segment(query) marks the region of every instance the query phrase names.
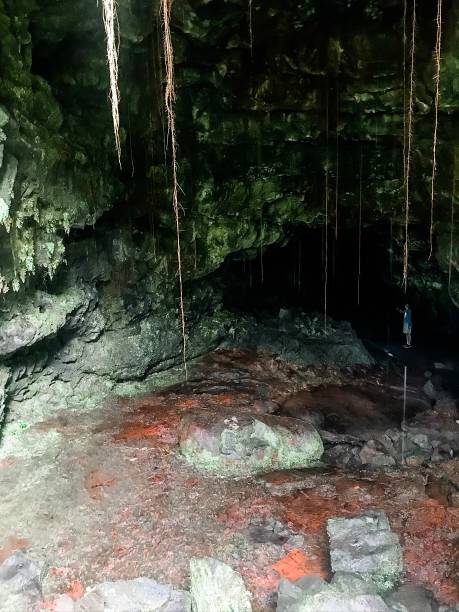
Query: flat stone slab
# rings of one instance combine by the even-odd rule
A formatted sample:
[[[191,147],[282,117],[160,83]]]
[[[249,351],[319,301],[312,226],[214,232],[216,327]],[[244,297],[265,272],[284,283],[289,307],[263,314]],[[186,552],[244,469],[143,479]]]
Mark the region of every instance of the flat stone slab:
[[[185,416],[180,427],[180,452],[189,463],[202,470],[216,473],[223,476],[247,475],[282,469],[306,468],[317,464],[323,452],[322,441],[314,426],[290,418],[267,415],[241,413],[237,411],[224,409],[216,413],[208,411],[194,412]]]
[[[191,559],[190,568],[192,608],[193,612],[251,612],[252,608],[249,594],[240,575],[227,565],[213,558],[208,557]]]
[[[132,580],[100,583],[90,590],[75,606],[75,612],[190,612],[191,608],[190,596],[187,592],[173,590],[169,586],[161,584],[147,578],[139,578]]]
[[[386,514],[382,511],[373,511],[364,515],[352,518],[332,518],[327,523],[327,530],[330,542],[330,553],[332,572],[350,572],[360,575],[364,580],[374,583],[381,593],[393,589],[400,581],[404,566],[402,553],[398,535],[392,532]]]

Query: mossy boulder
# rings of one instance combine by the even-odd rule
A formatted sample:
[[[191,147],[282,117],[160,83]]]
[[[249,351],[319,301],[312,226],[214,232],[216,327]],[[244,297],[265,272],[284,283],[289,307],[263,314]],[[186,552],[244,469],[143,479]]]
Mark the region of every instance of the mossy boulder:
[[[222,476],[244,476],[269,471],[286,469],[307,468],[317,464],[323,452],[323,443],[318,433],[310,424],[300,422],[293,419],[264,415],[243,413],[237,410],[223,409],[218,414],[208,411],[194,412],[185,416],[181,424],[180,437],[180,451],[187,461],[198,469]]]

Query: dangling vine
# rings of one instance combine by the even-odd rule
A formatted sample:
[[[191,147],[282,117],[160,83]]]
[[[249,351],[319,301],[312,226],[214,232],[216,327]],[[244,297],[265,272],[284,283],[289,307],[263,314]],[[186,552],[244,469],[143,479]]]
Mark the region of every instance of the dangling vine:
[[[434,215],[435,184],[437,168],[437,145],[438,131],[439,115],[440,93],[441,60],[442,38],[442,0],[437,0],[437,12],[436,23],[437,27],[436,34],[436,41],[434,54],[435,72],[434,80],[435,84],[435,116],[434,125],[433,148],[432,166],[431,189],[431,210],[430,233],[430,248],[429,259],[431,259],[433,251],[433,237]]]
[[[252,20],[253,14],[253,0],[248,0],[248,12],[249,34],[249,39],[250,51],[251,59],[253,62],[253,18]]]
[[[406,188],[406,162],[407,140],[407,95],[406,82],[407,44],[407,0],[404,0],[403,17],[403,187]]]
[[[357,289],[357,305],[360,306],[361,273],[361,265],[362,243],[362,214],[363,192],[363,153],[361,149],[360,153],[359,176],[359,213],[358,236],[358,266]]]
[[[449,251],[448,272],[448,292],[451,297],[451,290],[452,270],[453,266],[452,264],[453,260],[454,244],[454,230],[455,216],[454,211],[456,192],[456,180],[454,175],[453,181],[453,185],[451,201],[450,230],[450,247]]]
[[[413,129],[414,102],[415,92],[415,61],[416,39],[416,0],[413,0],[411,33],[410,54],[409,91],[407,126],[407,145],[405,163],[405,235],[403,265],[403,287],[406,294],[408,279],[409,250],[409,225],[410,203],[410,182],[411,168]]]
[[[170,24],[172,0],[161,0],[161,13],[163,21],[164,33],[163,43],[164,47],[164,58],[166,74],[165,104],[168,122],[168,132],[170,136],[172,161],[172,181],[173,185],[172,198],[173,208],[175,217],[177,248],[178,282],[179,280],[179,300],[182,340],[182,349],[183,363],[186,377],[188,376],[187,359],[186,324],[183,290],[182,263],[180,235],[180,208],[178,195],[179,187],[178,181],[177,146],[175,112],[176,91],[175,86],[174,53]]]
[[[119,27],[117,15],[117,7],[116,0],[102,0],[103,21],[106,35],[107,59],[109,68],[110,90],[110,97],[115,143],[119,164],[121,168],[120,119],[119,112],[120,94],[118,82],[119,72],[118,64],[119,46]]]
[[[340,95],[339,82],[337,79],[336,86],[336,175],[335,198],[335,240],[339,239],[338,238],[338,225],[339,195],[339,172],[340,168],[339,131],[339,118],[340,110],[339,106],[340,102]]]
[[[329,149],[328,151],[329,143],[329,102],[328,81],[327,79],[326,86],[326,154],[325,177],[325,208],[324,231],[324,312],[324,333],[327,333],[327,319],[328,297],[328,234],[329,212]]]

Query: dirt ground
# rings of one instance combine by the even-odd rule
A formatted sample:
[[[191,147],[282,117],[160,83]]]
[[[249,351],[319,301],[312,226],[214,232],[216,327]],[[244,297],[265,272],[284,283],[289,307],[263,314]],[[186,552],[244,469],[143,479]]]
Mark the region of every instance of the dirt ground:
[[[177,441],[179,421],[188,410],[204,407],[218,411],[221,406],[258,411],[269,410],[303,388],[323,382],[346,383],[362,373],[339,374],[332,370],[302,369],[282,364],[261,353],[222,350],[203,360],[190,382],[150,396],[117,400],[93,412],[64,411],[37,422],[32,420],[7,435],[0,450],[0,561],[19,548],[43,567],[44,609],[52,610],[56,594],[68,593],[77,600],[86,588],[99,581],[148,577],[179,587],[187,587],[189,559],[193,556],[214,556],[240,572],[254,597],[255,610],[272,610],[280,577],[294,579],[309,574],[328,575],[329,569],[325,523],[332,516],[353,516],[373,507],[386,510],[394,530],[400,535],[405,557],[407,579],[431,589],[442,602],[459,602],[457,545],[459,510],[441,488],[427,487],[426,468],[393,469],[389,471],[344,473],[341,469],[324,466],[311,471],[278,472],[247,479],[224,479],[203,476],[185,463],[178,452]],[[458,472],[457,460],[452,459],[449,470]]]

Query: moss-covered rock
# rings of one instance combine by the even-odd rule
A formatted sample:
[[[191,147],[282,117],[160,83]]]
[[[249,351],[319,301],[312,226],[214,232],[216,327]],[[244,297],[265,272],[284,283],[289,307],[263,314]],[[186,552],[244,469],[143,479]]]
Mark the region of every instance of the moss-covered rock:
[[[181,425],[180,440],[180,451],[187,461],[199,469],[221,476],[239,476],[284,469],[307,468],[317,464],[323,452],[323,446],[320,436],[312,426],[292,419],[262,415],[253,415],[225,409],[216,415],[205,411],[193,413],[184,417]]]

